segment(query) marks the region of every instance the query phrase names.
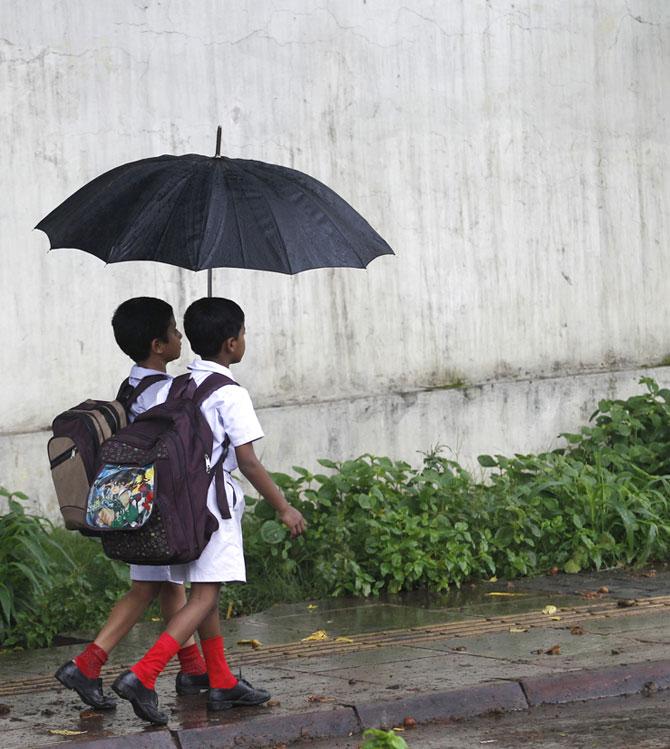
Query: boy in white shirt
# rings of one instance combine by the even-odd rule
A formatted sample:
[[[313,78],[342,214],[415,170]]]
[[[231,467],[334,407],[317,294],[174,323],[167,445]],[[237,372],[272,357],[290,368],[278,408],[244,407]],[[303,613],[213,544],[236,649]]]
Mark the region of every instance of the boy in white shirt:
[[[157,677],[186,640],[198,631],[209,678],[208,709],[217,711],[239,706],[262,704],[271,697],[267,691],[255,688],[245,680],[235,678],[226,661],[219,620],[218,599],[221,582],[246,581],[241,526],[245,495],[230,473],[237,467],[256,489],[276,510],[279,518],[290,530],[293,538],[305,530],[305,521],[301,514],[287,502],[256,456],[253,445],[263,434],[247,391],[237,384],[228,384],[218,389],[203,402],[201,409],[212,430],[214,441],[211,463],[215,464],[222,453],[226,434],[233,449],[229,451],[223,464],[226,495],[231,519],[224,519],[218,507],[215,478],[209,488],[207,506],[220,523],[198,560],[188,564],[170,566],[172,578],[191,582],[191,591],[187,605],[170,620],[165,631],[145,656],[117,679],[112,687],[120,696],[130,701],[138,717],[157,724],[167,724],[167,716],[159,710],[154,686]],[[220,298],[204,298],[193,303],[184,314],[184,327],[192,349],[202,357],[188,366],[198,386],[210,373],[219,373],[233,379],[229,367],[241,361],[245,351],[244,313],[235,302]],[[157,403],[167,399],[170,386],[163,386],[157,397]]]
[[[107,621],[96,637],[79,655],[62,666],[56,673],[56,678],[68,688],[75,689],[85,703],[99,709],[113,709],[117,699],[102,692],[100,672],[111,651],[130,630],[142,615],[151,601],[158,596],[160,600],[161,611],[166,622],[187,603],[183,584],[171,577],[169,566],[131,565],[130,572],[132,583],[130,590],[114,606]],[[146,377],[163,375],[162,380],[147,387],[129,407],[129,421],[155,404],[158,393],[166,381],[172,379],[166,372],[166,365],[180,357],[182,334],[177,330],[172,308],[166,301],[149,297],[139,297],[128,300],[119,306],[112,319],[115,338],[122,351],[137,363],[131,368],[128,385],[134,388]],[[178,652],[181,667],[175,683],[178,694],[195,694],[209,687],[205,663],[192,636]]]

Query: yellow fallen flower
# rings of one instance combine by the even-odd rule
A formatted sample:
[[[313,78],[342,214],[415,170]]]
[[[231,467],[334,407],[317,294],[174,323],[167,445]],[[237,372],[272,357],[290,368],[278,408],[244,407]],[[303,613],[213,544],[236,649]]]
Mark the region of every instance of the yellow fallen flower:
[[[300,640],[304,642],[317,641],[323,641],[328,639],[328,636],[325,630],[317,630],[311,634],[307,637]]]
[[[309,604],[307,607],[308,610],[314,610],[318,608],[318,605],[314,604]]]
[[[543,615],[551,616],[555,615],[557,613],[558,609],[555,605],[546,605],[542,610]]]
[[[528,631],[528,628],[522,627],[510,627],[509,630],[510,633],[524,633]]]
[[[238,640],[237,643],[239,645],[246,645],[251,646],[254,650],[258,649],[262,647],[262,642],[256,639],[245,639],[243,640]]]
[[[50,729],[49,732],[50,734],[62,736],[72,736],[84,734],[88,731],[71,730],[67,729]]]
[[[339,636],[335,638],[335,642],[344,643],[352,643],[355,641],[349,637]]]

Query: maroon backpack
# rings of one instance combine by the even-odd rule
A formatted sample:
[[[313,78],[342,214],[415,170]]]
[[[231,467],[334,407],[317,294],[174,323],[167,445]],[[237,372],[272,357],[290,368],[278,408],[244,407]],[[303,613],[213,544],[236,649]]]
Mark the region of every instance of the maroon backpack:
[[[207,509],[207,495],[212,480],[216,475],[217,501],[222,517],[230,518],[222,466],[230,443],[226,435],[220,459],[212,465],[213,434],[199,406],[221,386],[238,384],[222,374],[212,373],[198,387],[188,374],[175,378],[165,401],[140,414],[132,424],[120,430],[103,444],[100,454],[101,464],[89,494],[86,520],[89,528],[102,535],[103,549],[108,557],[135,564],[158,565],[185,563],[197,559],[218,527],[217,518]]]
[[[88,492],[98,469],[100,448],[103,442],[127,424],[130,407],[148,387],[168,377],[158,374],[143,378],[137,386],[133,387],[127,378],[121,385],[115,401],[87,400],[55,417],[52,426],[53,435],[48,442],[48,453],[53,482],[62,515],[67,529],[81,531],[87,535],[85,518]]]

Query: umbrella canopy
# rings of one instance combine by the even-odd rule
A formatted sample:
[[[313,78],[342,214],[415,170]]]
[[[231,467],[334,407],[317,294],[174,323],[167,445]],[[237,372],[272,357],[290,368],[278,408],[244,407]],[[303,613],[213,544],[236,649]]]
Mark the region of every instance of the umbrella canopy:
[[[93,254],[108,263],[141,260],[158,261],[193,270],[229,267],[272,271],[291,274],[318,267],[365,267],[374,258],[394,251],[347,202],[319,181],[299,171],[258,161],[191,154],[180,156],[166,155],[136,161],[114,168],[91,181],[59,205],[35,227],[47,233],[52,248],[77,248]]]

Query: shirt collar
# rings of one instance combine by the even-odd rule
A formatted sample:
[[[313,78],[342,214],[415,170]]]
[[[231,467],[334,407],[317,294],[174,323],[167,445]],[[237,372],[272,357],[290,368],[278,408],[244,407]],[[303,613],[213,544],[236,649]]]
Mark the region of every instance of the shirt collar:
[[[231,379],[235,379],[230,369],[213,361],[200,359],[196,359],[187,366],[187,369],[192,372],[211,372],[223,374]]]
[[[167,373],[152,369],[143,367],[136,364],[131,368],[129,377],[134,378],[140,380],[146,377],[156,375],[161,375],[167,377],[171,377]]]

